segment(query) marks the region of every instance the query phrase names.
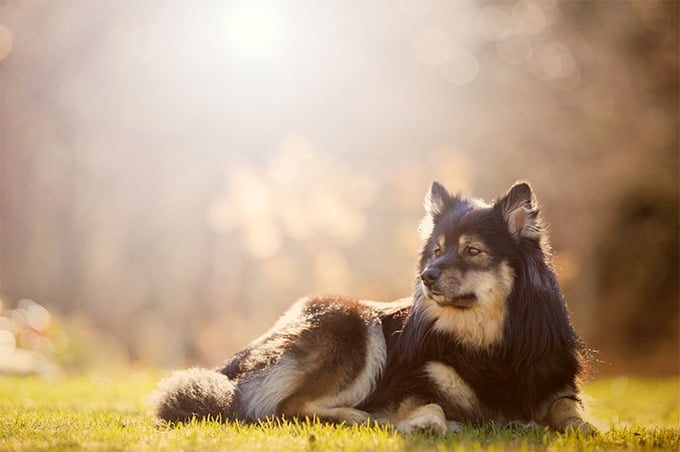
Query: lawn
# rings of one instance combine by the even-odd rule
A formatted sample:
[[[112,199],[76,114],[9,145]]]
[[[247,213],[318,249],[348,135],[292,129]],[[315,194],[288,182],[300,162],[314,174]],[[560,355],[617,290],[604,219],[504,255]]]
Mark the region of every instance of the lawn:
[[[358,427],[328,426],[312,422],[290,423],[271,423],[251,426],[218,424],[213,422],[199,422],[177,427],[157,426],[147,410],[144,398],[154,387],[161,373],[136,371],[124,376],[106,377],[70,376],[47,380],[34,377],[0,377],[0,450],[257,450],[270,451],[323,450],[327,449],[350,451],[379,450],[501,450],[656,449],[678,450],[680,442],[680,377],[646,381],[625,377],[595,381],[585,389],[593,398],[592,414],[597,418],[603,433],[594,437],[586,437],[576,433],[564,434],[493,427],[485,429],[468,428],[459,434],[433,438],[422,435],[403,436],[387,428],[363,425]]]

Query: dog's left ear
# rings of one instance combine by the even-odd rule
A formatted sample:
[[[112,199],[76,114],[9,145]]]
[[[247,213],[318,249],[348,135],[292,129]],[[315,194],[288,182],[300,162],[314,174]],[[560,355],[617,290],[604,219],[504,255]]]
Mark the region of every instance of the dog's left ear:
[[[539,216],[539,208],[534,194],[529,184],[525,182],[516,182],[510,189],[507,194],[496,202],[494,207],[499,210],[504,219],[508,230],[515,239],[525,238],[540,240],[543,230],[542,222]]]

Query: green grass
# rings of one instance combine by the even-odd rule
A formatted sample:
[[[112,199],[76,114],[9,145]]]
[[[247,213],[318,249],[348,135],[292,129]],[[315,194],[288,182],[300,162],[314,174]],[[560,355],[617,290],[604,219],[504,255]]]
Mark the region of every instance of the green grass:
[[[271,423],[249,426],[235,424],[225,425],[213,422],[198,422],[176,427],[157,426],[146,407],[145,398],[161,375],[154,372],[136,372],[122,377],[100,378],[80,376],[47,380],[38,378],[0,377],[0,450],[215,450],[310,451],[327,449],[350,451],[379,450],[436,450],[576,450],[653,449],[678,450],[680,442],[680,378],[645,380],[622,378],[596,381],[587,386],[586,391],[594,398],[592,413],[598,420],[603,433],[595,437],[511,428],[466,429],[459,434],[436,437],[417,435],[403,436],[387,428],[363,425],[356,427],[330,426],[312,422],[288,423]]]

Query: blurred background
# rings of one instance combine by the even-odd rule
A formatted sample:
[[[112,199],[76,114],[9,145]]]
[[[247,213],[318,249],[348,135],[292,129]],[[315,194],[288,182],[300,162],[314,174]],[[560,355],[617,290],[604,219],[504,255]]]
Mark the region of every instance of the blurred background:
[[[99,369],[125,364],[172,367],[217,364],[267,329],[295,298],[311,293],[339,293],[383,301],[410,294],[420,242],[416,230],[426,189],[435,178],[452,190],[492,200],[520,178],[532,182],[550,229],[556,267],[579,333],[594,350],[596,375],[680,373],[678,142],[678,1],[430,0],[318,2],[314,1],[0,0],[0,371],[20,373]]]

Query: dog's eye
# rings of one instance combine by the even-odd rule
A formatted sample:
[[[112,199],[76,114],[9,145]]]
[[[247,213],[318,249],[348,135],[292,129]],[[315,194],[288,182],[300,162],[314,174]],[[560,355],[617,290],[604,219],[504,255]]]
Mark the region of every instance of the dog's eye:
[[[434,250],[433,254],[434,254],[435,257],[439,257],[441,254],[441,249],[438,245]]]
[[[479,255],[482,251],[479,249],[471,246],[467,246],[469,247],[466,247],[466,251],[467,255],[471,256],[475,256]]]

